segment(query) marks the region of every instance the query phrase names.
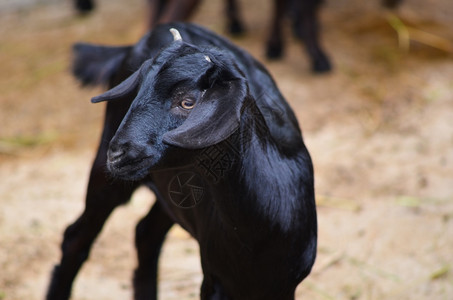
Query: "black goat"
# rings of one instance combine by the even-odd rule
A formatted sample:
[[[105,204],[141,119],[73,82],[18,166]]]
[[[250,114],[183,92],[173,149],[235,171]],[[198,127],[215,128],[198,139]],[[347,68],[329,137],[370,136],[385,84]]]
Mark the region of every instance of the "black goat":
[[[294,114],[265,68],[247,53],[211,32],[195,25],[175,23],[158,26],[133,46],[115,48],[81,44],[76,46],[75,74],[84,84],[100,84],[108,82],[112,89],[94,98],[92,102],[107,101],[105,123],[100,145],[90,176],[85,211],[64,233],[61,262],[54,270],[46,299],[69,299],[73,279],[88,256],[93,242],[115,207],[128,201],[133,191],[142,183],[154,191],[157,199],[150,211],[136,226],[136,242],[138,265],[134,277],[134,299],[157,299],[157,263],[161,246],[168,231],[176,221],[199,242],[204,279],[201,289],[201,299],[294,299],[295,288],[310,272],[316,256],[317,226],[312,163]],[[115,180],[106,176],[105,166]],[[173,41],[170,28],[177,38]]]

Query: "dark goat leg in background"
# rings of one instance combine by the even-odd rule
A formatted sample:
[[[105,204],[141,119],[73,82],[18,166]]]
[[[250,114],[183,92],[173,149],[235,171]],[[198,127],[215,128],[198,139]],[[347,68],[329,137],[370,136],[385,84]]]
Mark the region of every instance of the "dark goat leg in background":
[[[286,12],[289,12],[293,25],[294,35],[304,42],[306,49],[311,61],[311,68],[313,72],[320,73],[330,71],[332,67],[330,62],[327,56],[321,48],[319,38],[319,28],[317,14],[321,1],[317,0],[304,0],[300,1],[292,0],[274,0],[273,18],[271,22],[270,34],[267,43],[266,54],[268,58],[273,59],[280,58],[283,54],[284,49],[283,44],[282,20],[285,16]]]
[[[382,5],[389,8],[395,8],[403,1],[401,0],[382,0]]]
[[[188,20],[193,13],[200,2],[200,0],[148,0],[149,4],[149,19],[148,28],[152,29],[155,25],[160,24],[168,23],[174,21],[184,21]]]
[[[236,0],[226,0],[226,4],[227,26],[228,32],[235,35],[242,34],[245,30],[241,20],[240,13],[239,5]]]
[[[274,0],[273,16],[272,16],[270,32],[267,43],[266,54],[268,58],[273,59],[281,58],[283,54],[283,41],[282,22],[286,11],[287,1],[285,0]]]
[[[149,12],[148,21],[148,28],[153,28],[156,24],[169,22],[174,21],[183,21],[188,19],[191,15],[201,0],[148,0],[148,8]],[[81,13],[87,13],[91,11],[95,8],[95,2],[92,0],[74,0],[74,5],[77,10]]]
[[[311,61],[311,70],[318,73],[330,71],[332,69],[330,61],[320,45],[319,32],[318,11],[322,1],[316,0],[295,1],[293,0],[291,10],[293,14],[292,17],[293,27],[296,37],[300,38],[303,42]]]

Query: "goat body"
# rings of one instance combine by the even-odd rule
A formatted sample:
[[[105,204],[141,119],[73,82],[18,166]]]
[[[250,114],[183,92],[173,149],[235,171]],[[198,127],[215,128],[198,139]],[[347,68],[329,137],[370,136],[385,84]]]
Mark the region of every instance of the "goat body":
[[[317,227],[312,165],[295,116],[264,67],[247,53],[211,32],[195,25],[176,23],[158,26],[135,45],[115,48],[81,44],[76,46],[75,75],[86,84],[109,83],[111,90],[93,98],[93,102],[108,101],[103,134],[90,177],[85,210],[78,220],[66,229],[62,246],[63,257],[60,264],[55,267],[46,299],[69,299],[73,279],[88,256],[92,244],[107,218],[116,206],[128,201],[133,191],[141,184],[147,185],[156,195],[156,201],[148,214],[137,224],[136,237],[138,264],[134,277],[135,299],[157,299],[157,260],[166,234],[174,223],[181,225],[198,241],[204,278],[201,290],[201,299],[294,299],[295,288],[310,272],[316,256]],[[177,28],[183,40],[173,41],[169,28]],[[106,179],[105,166],[116,180]]]

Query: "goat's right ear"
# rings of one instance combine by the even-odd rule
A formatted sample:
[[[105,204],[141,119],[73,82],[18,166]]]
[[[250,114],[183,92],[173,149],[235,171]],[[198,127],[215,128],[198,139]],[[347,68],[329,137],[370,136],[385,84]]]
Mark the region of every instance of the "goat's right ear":
[[[199,149],[211,146],[220,142],[229,137],[239,126],[241,114],[241,108],[245,99],[249,95],[248,82],[238,70],[236,70],[232,61],[228,61],[224,65],[222,62],[214,61],[214,56],[212,60],[213,65],[198,81],[198,85],[205,90],[203,95],[196,103],[186,120],[178,127],[164,134],[163,141],[168,144],[179,147],[189,149]],[[207,61],[211,62],[211,57],[204,57]]]
[[[114,100],[122,98],[128,95],[134,91],[138,86],[141,80],[140,69],[139,69],[122,82],[116,86],[100,95],[93,97],[91,100],[92,103],[98,103],[103,101]]]

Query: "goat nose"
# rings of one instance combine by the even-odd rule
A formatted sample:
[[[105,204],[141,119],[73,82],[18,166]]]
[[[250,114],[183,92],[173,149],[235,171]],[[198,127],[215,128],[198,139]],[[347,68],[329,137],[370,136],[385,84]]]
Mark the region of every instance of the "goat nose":
[[[113,144],[112,145],[111,144],[107,153],[107,158],[109,162],[114,162],[122,158],[126,153],[126,147],[123,147],[119,145]]]

